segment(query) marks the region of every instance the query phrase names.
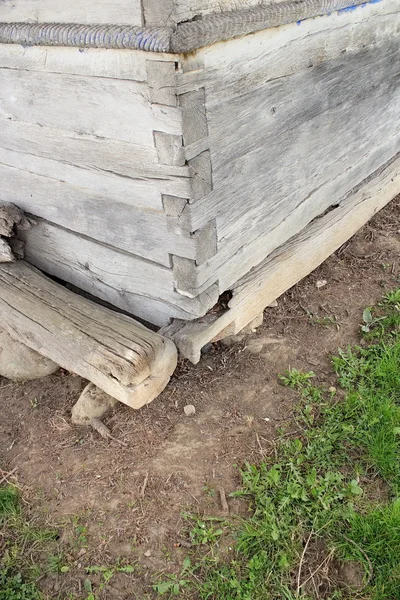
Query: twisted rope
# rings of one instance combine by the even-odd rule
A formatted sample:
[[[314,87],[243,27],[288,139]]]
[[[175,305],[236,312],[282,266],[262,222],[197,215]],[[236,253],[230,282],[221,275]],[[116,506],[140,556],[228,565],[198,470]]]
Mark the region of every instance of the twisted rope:
[[[381,0],[291,0],[281,3],[216,14],[211,14],[194,21],[178,24],[175,29],[168,27],[150,28],[110,25],[48,24],[0,23],[0,43],[11,43],[31,46],[36,45],[128,49],[134,49],[155,52],[163,52],[186,53],[217,42],[223,41],[269,28],[328,14],[334,11],[349,9],[357,6],[376,2]]]
[[[210,14],[198,20],[180,24],[177,29],[172,35],[171,42],[171,50],[178,53],[191,51],[217,42],[252,33],[268,28],[300,21],[305,19],[324,15],[334,11],[352,8],[364,4],[375,2],[378,0],[295,0],[272,5],[260,6],[252,8],[217,14]]]
[[[155,52],[168,52],[170,48],[171,28],[145,28],[128,26],[102,25],[58,24],[48,24],[0,23],[0,43],[11,43],[29,46],[39,45],[50,46],[88,47],[99,48],[134,49]]]

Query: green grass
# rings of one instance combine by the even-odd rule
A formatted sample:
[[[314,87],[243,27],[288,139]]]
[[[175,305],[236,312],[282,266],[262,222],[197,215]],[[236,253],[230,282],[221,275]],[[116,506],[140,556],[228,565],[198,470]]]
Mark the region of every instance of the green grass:
[[[39,574],[36,562],[28,563],[28,557],[37,556],[37,552],[41,550],[41,546],[54,538],[54,532],[38,529],[24,519],[20,506],[20,501],[17,489],[13,486],[9,485],[0,488],[0,529],[4,545],[0,562],[0,600],[42,600],[42,596],[36,585],[35,580]]]
[[[57,530],[48,528],[36,517],[31,516],[28,508],[22,504],[18,489],[11,485],[0,487],[0,600],[47,600],[56,596],[47,594],[40,589],[40,581],[48,577],[65,578],[75,565],[68,564],[67,555],[78,554],[80,549],[88,545],[87,528],[84,524],[81,516],[74,516],[70,525],[71,539],[65,541],[61,544]],[[118,574],[130,575],[137,572],[135,567],[119,559],[116,563],[96,566],[84,566],[86,576],[83,582],[83,592],[65,592],[62,596],[57,596],[56,600],[95,600],[107,597],[107,588],[110,581]],[[96,584],[92,584],[92,579],[96,579]],[[63,523],[64,530],[68,523]]]
[[[386,296],[378,307],[364,311],[361,328],[364,335],[364,345],[342,351],[332,360],[342,392],[338,394],[334,388],[314,385],[315,374],[292,369],[282,376],[282,383],[296,390],[299,395],[299,404],[295,415],[297,436],[282,432],[271,457],[257,465],[247,464],[241,469],[242,487],[235,495],[246,497],[250,504],[251,516],[232,526],[235,543],[234,549],[228,558],[211,553],[195,557],[194,596],[205,600],[293,600],[314,598],[376,600],[400,600],[400,436],[400,289]],[[321,570],[321,560],[323,564],[341,565],[343,561],[357,561],[365,570],[364,584],[355,589],[346,588],[333,580],[321,596],[304,584],[313,568]],[[318,545],[324,549],[317,562],[313,561],[313,553]]]

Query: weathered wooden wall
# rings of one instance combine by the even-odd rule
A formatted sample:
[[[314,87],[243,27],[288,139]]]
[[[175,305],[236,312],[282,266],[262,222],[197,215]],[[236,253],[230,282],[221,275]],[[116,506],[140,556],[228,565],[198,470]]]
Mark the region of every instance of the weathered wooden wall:
[[[267,30],[182,55],[123,50],[0,45],[0,201],[11,202],[37,217],[37,226],[22,235],[27,244],[27,261],[141,318],[163,326],[173,317],[189,320],[203,316],[224,292],[274,251],[400,151],[400,14],[397,0],[384,0],[357,8]],[[167,23],[189,18],[191,14],[239,7],[239,1],[177,0],[173,3],[144,1],[145,24],[152,23],[151,13]],[[0,21],[15,11],[13,21],[29,13],[26,0],[0,4]],[[100,17],[119,5],[120,23],[127,12],[135,20],[131,2],[118,3],[97,2]],[[34,19],[46,20],[47,1],[28,3]],[[74,1],[58,13],[57,20],[74,7]],[[94,3],[84,3],[89,15]],[[240,7],[254,5],[251,0]]]
[[[397,153],[400,148],[400,14],[397,0],[384,1],[259,33],[206,48],[188,56],[178,80],[182,103],[199,116],[184,128],[185,152],[190,164],[194,157],[202,157],[203,180],[210,186],[182,210],[191,231],[213,223],[217,233],[217,252],[201,264],[195,264],[188,258],[179,261],[178,288],[194,295],[218,280],[221,293],[229,287],[282,243],[297,233],[351,189]]]
[[[172,83],[175,72],[175,57],[134,51],[90,50],[83,52],[70,48],[24,48],[12,45],[0,45],[0,200],[14,203],[42,220],[36,228],[26,234],[30,261],[49,272],[75,284],[130,312],[159,324],[167,322],[173,315],[183,318],[204,314],[201,297],[194,302],[175,291],[170,255],[176,254],[195,260],[199,241],[196,236],[184,235],[174,230],[164,209],[163,197],[171,195],[186,199],[191,197],[190,173],[183,156],[181,110],[177,105]]]

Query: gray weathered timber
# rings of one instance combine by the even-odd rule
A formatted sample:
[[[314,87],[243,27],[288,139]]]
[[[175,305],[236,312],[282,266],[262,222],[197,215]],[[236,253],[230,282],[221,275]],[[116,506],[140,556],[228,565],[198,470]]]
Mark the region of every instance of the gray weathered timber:
[[[122,51],[118,49],[108,49],[104,53],[104,49],[90,48],[83,48],[36,46],[25,46],[0,43],[0,65],[4,68],[49,73],[54,73],[106,78],[131,80],[139,82],[149,82],[149,71],[153,68],[148,63],[154,61],[158,64],[162,62],[171,63],[175,68],[175,61],[179,60],[179,55],[152,53],[136,50]]]
[[[9,202],[0,203],[0,263],[14,262],[18,258],[24,258],[24,245],[23,241],[16,238],[18,230],[27,230],[32,226],[33,221],[27,218],[21,208]]]
[[[262,4],[276,4],[284,0],[244,0],[164,0],[143,0],[145,21],[146,25],[155,25],[160,23],[173,24],[191,20],[211,13],[230,12]]]
[[[178,320],[160,330],[162,334],[174,340],[182,356],[196,363],[200,360],[202,348],[207,344],[238,333],[277,298],[311,272],[353,235],[375,214],[396,196],[400,191],[400,153],[339,200],[336,208],[308,225],[297,235],[285,243],[232,287],[233,296],[226,311],[219,315],[208,314],[205,318],[187,323]]]
[[[190,320],[205,316],[221,294],[304,228],[400,150],[399,61],[400,10],[397,0],[370,2],[348,10],[334,10],[355,4],[350,0],[306,0],[299,2],[238,3],[228,0],[188,0],[143,1],[144,27],[157,27],[151,20],[158,10],[170,49],[171,36],[204,35],[198,43],[218,34],[221,40],[252,29],[269,28],[182,55],[122,49],[125,44],[132,47],[138,28],[82,27],[74,40],[77,24],[27,27],[23,24],[0,28],[3,35],[20,37],[29,43],[80,44],[83,48],[0,44],[0,199],[11,200],[40,218],[38,226],[26,235],[29,260],[41,269],[146,320],[165,326],[173,317]],[[271,26],[315,11],[324,16],[276,27]],[[197,18],[179,26],[179,14]],[[154,39],[142,29],[143,44]],[[118,44],[111,50],[90,47]]]
[[[78,169],[72,170],[73,165],[82,170],[80,179],[94,191],[115,190],[110,195],[121,194],[125,200],[129,197],[129,204],[144,209],[162,210],[161,193],[187,198],[191,196],[189,168],[159,164],[156,148],[147,148],[133,143],[103,138],[93,135],[69,131],[61,128],[42,126],[37,124],[0,118],[0,148],[11,151],[9,158],[17,153],[21,153],[52,160],[51,165],[57,166],[54,161],[62,163],[56,170],[69,168],[70,173],[74,172],[75,179],[79,178]],[[50,163],[42,161],[42,166]],[[41,162],[36,159],[36,166]],[[97,184],[93,185],[97,178]]]
[[[398,35],[392,38],[303,70],[297,73],[248,88],[225,97],[223,71],[206,86],[206,106],[209,123],[209,145],[211,154],[213,189],[208,196],[188,205],[184,210],[194,232],[216,217],[218,240],[218,253],[189,274],[186,291],[194,295],[218,279],[222,292],[282,242],[282,235],[288,239],[355,185],[395,154],[399,147],[400,127],[392,125],[399,122],[400,100],[398,81],[400,69],[400,48]],[[230,74],[224,75],[231,87]]]
[[[2,325],[11,336],[66,369],[73,372],[90,381],[110,395],[133,408],[138,408],[154,398],[153,391],[155,380],[165,386],[176,365],[177,355],[174,344],[130,318],[107,309],[69,291],[47,278],[34,268],[21,261],[12,265],[0,266],[0,306],[2,317]],[[143,389],[147,381],[150,397]],[[139,398],[136,394],[139,387]]]
[[[194,299],[190,300],[176,292],[172,270],[117,250],[46,222],[39,220],[36,226],[30,230],[19,234],[26,243],[26,260],[44,271],[74,285],[83,290],[144,320],[161,326],[166,324],[174,317],[190,320],[204,315],[218,300],[218,290],[216,285]]]
[[[93,135],[134,143],[146,147],[154,148],[153,130],[180,135],[182,130],[179,108],[150,104],[148,86],[141,82],[112,79],[104,79],[74,75],[36,72],[26,71],[21,79],[21,72],[11,69],[0,68],[0,116],[14,120],[60,128],[82,134]]]
[[[24,55],[12,52],[13,68],[0,68],[0,124],[0,170],[2,182],[0,200],[15,202],[25,210],[71,230],[167,267],[171,265],[170,255],[177,254],[195,260],[197,240],[169,233],[162,203],[163,193],[190,198],[189,168],[185,164],[182,147],[180,160],[161,154],[156,139],[181,140],[182,129],[180,109],[171,105],[155,104],[150,100],[156,84],[122,79],[127,62],[122,53],[120,79],[104,78],[97,76],[105,71],[110,74],[110,65],[117,64],[113,50],[110,59],[103,57],[103,66],[97,53],[90,62],[91,77],[51,70],[23,71]],[[175,62],[148,60],[142,75],[147,77],[152,70],[153,61],[165,75],[164,84],[174,78]],[[47,61],[48,53],[28,53],[30,68]],[[67,71],[74,69],[71,58],[65,67]],[[78,61],[75,69],[78,73],[83,69]],[[114,218],[110,224],[110,208]]]
[[[121,24],[142,25],[140,0],[87,0],[83,2],[79,0],[43,0],[2,0],[0,7],[0,22],[12,22],[67,23],[99,23],[108,24],[112,23]]]
[[[4,157],[0,147],[0,201],[10,201],[18,205],[25,211],[102,242],[165,266],[170,267],[169,254],[177,254],[195,259],[196,253],[196,242],[193,238],[186,239],[168,232],[166,214],[161,210],[138,208],[129,204],[129,190],[131,186],[136,193],[136,187],[129,179],[96,175],[77,168],[54,161],[8,151]]]
[[[396,0],[383,0],[377,4],[371,4],[357,8],[353,11],[323,16],[316,19],[309,19],[297,24],[287,25],[278,29],[270,29],[250,37],[245,36],[225,44],[209,46],[187,56],[182,64],[182,71],[177,76],[177,86],[181,94],[207,86],[209,94],[218,95],[218,84],[222,84],[226,100],[242,94],[244,89],[256,89],[269,81],[297,73],[321,63],[339,58],[344,51],[349,55],[398,35],[399,25],[396,15],[398,5]]]

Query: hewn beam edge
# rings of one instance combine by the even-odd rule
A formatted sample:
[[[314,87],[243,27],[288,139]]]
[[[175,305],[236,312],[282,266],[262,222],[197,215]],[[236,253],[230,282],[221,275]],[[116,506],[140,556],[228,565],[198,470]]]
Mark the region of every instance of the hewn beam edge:
[[[196,20],[179,24],[175,28],[169,27],[148,28],[117,25],[97,25],[63,24],[0,23],[0,43],[9,43],[30,46],[62,46],[84,48],[134,49],[152,52],[186,53],[211,44],[274,27],[328,14],[334,11],[344,10],[378,2],[383,0],[297,0],[271,5],[208,15]]]
[[[20,44],[26,46],[59,46],[85,48],[132,49],[153,52],[169,52],[172,28],[145,28],[128,26],[108,25],[55,24],[0,23],[0,43]]]
[[[180,24],[172,35],[171,42],[171,52],[186,53],[211,44],[270,28],[301,21],[306,19],[328,14],[335,11],[350,9],[359,6],[378,2],[383,0],[297,0],[271,5],[257,7],[218,14],[211,14],[194,21]]]

